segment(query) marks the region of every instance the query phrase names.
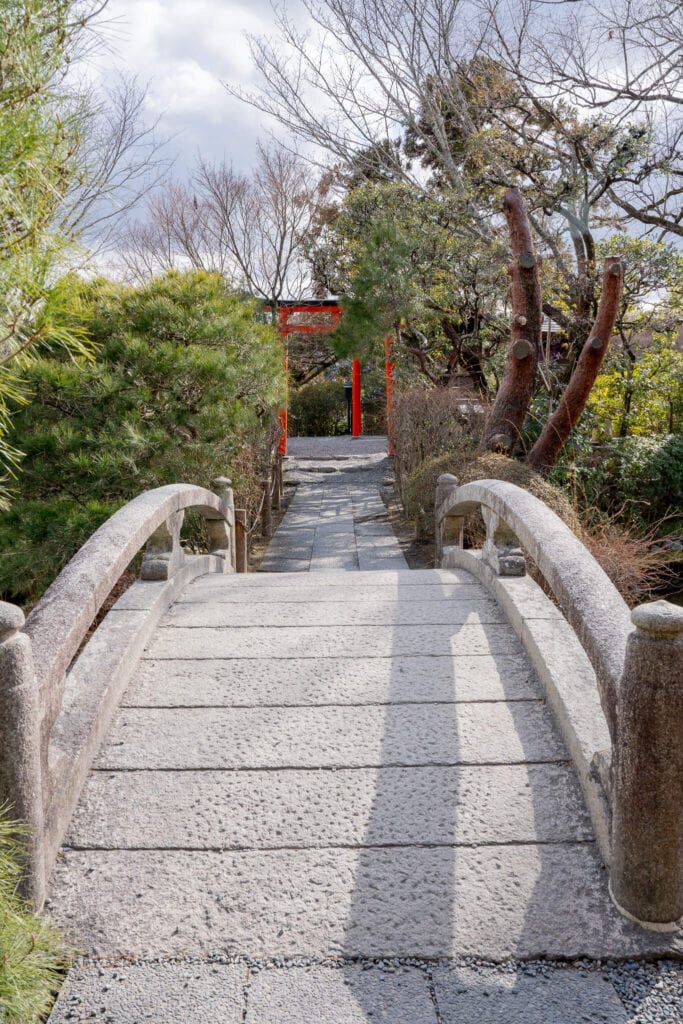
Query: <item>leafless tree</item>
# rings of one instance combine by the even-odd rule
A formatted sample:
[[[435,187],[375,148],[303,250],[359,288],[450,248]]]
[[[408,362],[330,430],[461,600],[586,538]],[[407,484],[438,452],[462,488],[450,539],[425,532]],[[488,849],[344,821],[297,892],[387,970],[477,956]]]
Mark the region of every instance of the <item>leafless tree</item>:
[[[377,145],[412,130],[442,166],[452,188],[465,192],[462,170],[452,156],[448,135],[448,122],[456,110],[467,127],[469,119],[468,108],[452,70],[460,57],[477,49],[477,40],[467,41],[465,27],[471,23],[472,5],[468,0],[375,0],[303,0],[315,31],[300,31],[282,8],[276,9],[277,41],[255,36],[248,37],[252,56],[262,78],[262,90],[255,93],[225,82],[228,91],[277,119],[285,129],[307,144],[332,154],[340,163],[357,166],[365,154],[375,154]],[[396,148],[387,145],[384,158],[392,161],[395,178],[411,178],[411,172]],[[430,88],[435,81],[441,84],[440,91]],[[456,38],[463,41],[454,49]]]
[[[652,230],[683,236],[683,6],[678,0],[586,0],[551,11],[541,0],[480,0],[488,22],[486,49],[516,79],[529,95],[541,103],[562,97],[587,114],[601,112],[609,117],[615,129],[628,124],[639,127],[642,133],[641,154],[635,165],[608,186],[606,195],[617,209]]]
[[[253,60],[262,77],[260,92],[225,83],[230,92],[268,114],[309,147],[324,151],[341,163],[358,165],[364,154],[374,155],[383,141],[410,136],[449,186],[469,202],[467,174],[451,146],[454,128],[463,139],[476,131],[469,98],[463,91],[458,68],[478,55],[490,55],[516,82],[530,100],[546,108],[564,98],[577,106],[607,114],[617,128],[633,123],[642,127],[641,152],[635,167],[619,173],[602,194],[621,212],[649,227],[683,235],[681,164],[683,129],[679,115],[683,64],[683,8],[678,0],[583,0],[579,4],[526,0],[302,0],[313,28],[299,29],[283,8],[276,9],[277,36],[272,39],[253,36],[249,39]],[[403,161],[400,147],[385,146],[384,154],[395,177],[415,180],[415,168]],[[468,230],[486,231],[487,218],[473,208]],[[509,185],[515,180],[514,171],[501,159],[498,177]]]
[[[157,134],[158,121],[148,122],[144,114],[145,90],[134,77],[120,75],[112,84],[100,91],[90,89],[74,96],[74,106],[78,110],[81,125],[80,142],[73,159],[76,170],[65,193],[56,218],[58,229],[67,236],[81,239],[91,251],[104,248],[115,239],[126,216],[143,198],[157,186],[169,169],[170,161],[166,154],[166,141]]]
[[[303,257],[303,245],[315,228],[326,194],[326,180],[307,162],[275,145],[259,146],[257,163],[251,175],[240,174],[229,164],[213,165],[200,159],[190,184],[169,184],[149,200],[145,220],[130,227],[122,247],[122,257],[132,277],[140,279],[165,269],[184,266],[219,272],[252,294],[273,304],[284,298],[300,298],[310,285],[309,267]]]

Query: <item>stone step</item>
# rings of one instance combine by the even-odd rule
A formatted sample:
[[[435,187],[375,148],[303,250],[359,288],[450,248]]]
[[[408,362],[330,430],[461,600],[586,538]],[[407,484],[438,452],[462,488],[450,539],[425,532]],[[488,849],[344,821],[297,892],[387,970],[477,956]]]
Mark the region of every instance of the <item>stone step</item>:
[[[177,605],[198,604],[202,605],[275,603],[289,606],[298,603],[339,603],[354,604],[358,602],[386,604],[462,601],[470,600],[483,594],[483,590],[473,578],[466,582],[451,584],[390,584],[386,586],[365,584],[358,588],[353,585],[361,572],[348,577],[337,576],[337,583],[319,582],[318,577],[302,576],[297,573],[285,591],[268,575],[263,575],[264,585],[256,587],[249,587],[248,591],[234,586],[215,587],[203,578],[185,589],[180,596]]]
[[[397,956],[446,957],[471,954],[493,960],[517,957],[623,956],[672,949],[672,937],[644,931],[619,915],[609,900],[605,874],[594,844],[578,844],[348,850],[344,849],[228,852],[194,851],[78,851],[65,849],[56,867],[51,913],[56,923],[77,934],[80,949],[94,955],[168,956],[199,955],[216,950],[255,957],[302,956]]]
[[[459,626],[404,625],[371,626],[367,625],[327,627],[301,625],[295,628],[279,627],[201,628],[167,627],[158,630],[147,649],[146,657],[167,659],[184,658],[248,658],[281,659],[293,657],[340,658],[370,656],[378,657],[494,654],[509,655],[519,652],[520,645],[511,626],[498,624],[464,624]]]
[[[450,845],[522,842],[561,842],[591,840],[592,832],[575,776],[570,766],[544,764],[446,768],[430,767],[408,768],[218,772],[129,771],[91,773],[67,837],[67,845],[83,848],[263,849],[405,845]]]
[[[291,603],[261,603],[241,602],[202,604],[194,602],[173,605],[161,624],[183,627],[296,626],[383,625],[429,625],[477,623],[507,623],[506,618],[498,602],[470,587],[471,595],[465,598],[432,600],[408,599],[398,601],[360,596],[356,599],[333,602],[302,601]]]
[[[261,658],[211,659],[143,660],[122,700],[122,706],[218,706],[362,704],[489,701],[527,699],[541,696],[540,685],[526,656],[521,652],[515,656],[492,655],[462,656],[456,660],[448,656],[363,657],[329,658],[288,658],[265,663]]]
[[[406,569],[404,570],[389,570],[361,571],[354,574],[353,578],[341,578],[339,573],[332,571],[317,578],[316,583],[350,587],[375,586],[390,587],[466,583],[474,583],[479,585],[472,575],[464,570],[448,569]],[[244,574],[208,575],[198,580],[196,585],[209,587],[219,590],[233,588],[242,591],[246,588],[277,587],[286,588],[303,583],[299,574],[281,575],[276,578],[270,578],[266,573],[248,573]]]
[[[100,769],[141,768],[178,769],[201,769],[382,766],[389,765],[513,763],[565,760],[566,755],[544,703],[537,701],[507,703],[419,704],[385,707],[187,708],[126,708],[119,711],[95,766]]]

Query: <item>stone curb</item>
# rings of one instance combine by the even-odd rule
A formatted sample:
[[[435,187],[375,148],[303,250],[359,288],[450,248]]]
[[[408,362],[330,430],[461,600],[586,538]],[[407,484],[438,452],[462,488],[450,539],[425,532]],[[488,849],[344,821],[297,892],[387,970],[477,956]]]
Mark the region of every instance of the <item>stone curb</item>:
[[[141,655],[165,612],[188,584],[198,577],[213,572],[222,572],[222,560],[212,555],[189,556],[182,568],[168,581],[137,581],[123,594],[90,638],[67,675],[60,712],[53,726],[48,750],[49,802],[51,812],[46,824],[46,870],[48,878],[92,763],[109,728],[123,693],[137,667]]]
[[[480,551],[466,550],[455,546],[444,549],[443,568],[463,568],[472,573],[497,600],[523,645],[542,683],[548,704],[575,766],[603,860],[608,867],[611,859],[610,829],[611,817],[608,799],[596,766],[596,760],[610,763],[611,743],[608,726],[600,701],[595,672],[584,650],[571,627],[538,585],[528,577],[498,577],[482,559]]]

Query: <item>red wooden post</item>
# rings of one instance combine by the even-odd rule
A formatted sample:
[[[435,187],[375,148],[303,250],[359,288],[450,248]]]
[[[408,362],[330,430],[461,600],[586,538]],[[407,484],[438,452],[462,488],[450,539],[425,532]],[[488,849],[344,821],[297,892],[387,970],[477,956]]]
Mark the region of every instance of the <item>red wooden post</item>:
[[[281,456],[287,456],[288,426],[288,346],[286,343],[285,348],[285,361],[284,365],[285,373],[285,404],[284,408],[278,411],[278,416],[281,432],[277,448],[277,454]]]
[[[384,341],[385,349],[385,372],[386,378],[385,382],[386,394],[386,418],[387,440],[387,452],[389,456],[394,455],[394,449],[392,437],[391,421],[392,401],[393,373],[393,363],[391,357],[392,342],[393,338],[391,334],[387,334]]]
[[[362,429],[361,394],[361,365],[359,360],[355,359],[352,362],[352,436],[356,437],[360,436]]]

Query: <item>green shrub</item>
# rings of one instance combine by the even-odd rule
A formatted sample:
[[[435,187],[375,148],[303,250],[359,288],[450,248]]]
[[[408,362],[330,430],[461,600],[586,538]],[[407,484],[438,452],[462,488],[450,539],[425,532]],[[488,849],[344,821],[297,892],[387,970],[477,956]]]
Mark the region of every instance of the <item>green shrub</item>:
[[[588,462],[576,468],[576,485],[581,505],[588,509],[594,507],[601,512],[639,526],[652,524],[672,513],[679,513],[683,504],[683,436],[671,434],[636,437],[615,438],[594,451]]]
[[[335,381],[325,381],[304,385],[291,395],[290,404],[290,414],[296,421],[298,436],[318,437],[339,435],[347,432],[347,404],[344,383]]]
[[[52,1006],[53,994],[60,986],[63,973],[69,966],[69,952],[61,936],[40,918],[32,913],[23,899],[18,895],[17,886],[21,869],[21,843],[18,828],[8,821],[0,808],[0,1020],[5,1024],[36,1024],[44,1020]]]
[[[7,600],[33,603],[91,533],[117,508],[146,489],[174,482],[190,482],[208,486],[215,475],[232,474],[238,503],[252,512],[260,496],[258,487],[274,436],[274,409],[282,393],[282,350],[274,329],[258,322],[256,305],[233,294],[219,275],[194,272],[185,274],[171,273],[135,289],[99,282],[84,288],[89,334],[97,350],[93,361],[46,357],[27,368],[26,377],[33,400],[14,414],[11,442],[25,453],[11,508],[0,516],[0,591]],[[194,527],[194,542],[202,542]]]

